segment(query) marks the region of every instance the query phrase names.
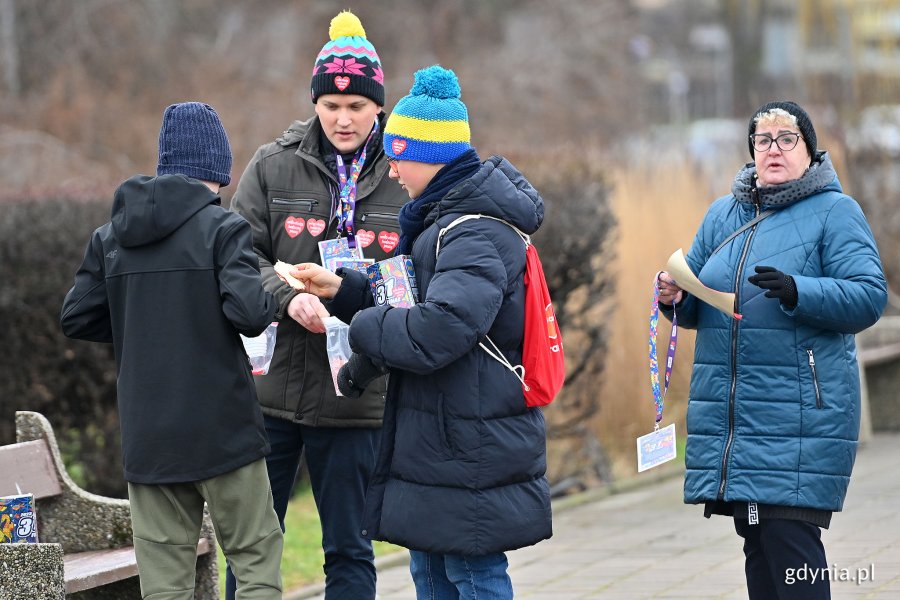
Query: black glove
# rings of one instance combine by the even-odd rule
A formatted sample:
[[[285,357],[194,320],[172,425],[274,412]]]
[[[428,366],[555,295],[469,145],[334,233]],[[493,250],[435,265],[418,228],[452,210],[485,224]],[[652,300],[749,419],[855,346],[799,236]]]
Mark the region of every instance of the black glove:
[[[791,310],[796,307],[798,299],[798,294],[793,277],[787,275],[773,267],[765,266],[755,266],[756,275],[750,276],[747,280],[752,284],[766,290],[765,296],[769,298],[778,298],[784,307]]]
[[[377,365],[366,355],[353,353],[348,362],[340,368],[337,377],[338,388],[345,397],[358,398],[372,381],[386,372],[381,366]]]

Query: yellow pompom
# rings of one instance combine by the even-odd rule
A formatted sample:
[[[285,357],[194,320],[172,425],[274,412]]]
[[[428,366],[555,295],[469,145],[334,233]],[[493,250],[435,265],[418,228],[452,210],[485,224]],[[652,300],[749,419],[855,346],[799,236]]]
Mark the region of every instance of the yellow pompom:
[[[330,39],[333,41],[340,37],[346,37],[355,36],[365,38],[366,36],[365,31],[359,18],[350,11],[343,11],[333,18],[330,24],[329,33]]]

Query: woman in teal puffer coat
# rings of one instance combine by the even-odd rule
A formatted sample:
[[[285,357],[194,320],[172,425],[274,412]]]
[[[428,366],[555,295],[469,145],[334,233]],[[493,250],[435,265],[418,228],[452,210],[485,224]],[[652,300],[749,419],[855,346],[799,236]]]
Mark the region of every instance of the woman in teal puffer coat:
[[[744,319],[735,320],[681,290],[667,273],[660,274],[660,302],[670,319],[674,308],[679,325],[698,330],[687,420],[685,503],[705,503],[705,513],[733,516],[737,533],[744,539],[745,567],[750,599],[830,598],[821,528],[828,528],[832,513],[842,509],[856,453],[860,419],[860,388],[854,334],[877,322],[887,300],[886,283],[873,234],[857,202],[844,194],[827,152],[816,151],[816,133],[806,112],[794,102],[772,102],[761,107],[750,120],[750,152],[754,160],[738,172],[730,195],[717,200],[706,214],[687,257],[689,267],[708,288],[735,293],[735,309]],[[803,567],[818,569],[816,581],[796,581],[790,576]],[[728,241],[729,236],[761,214],[761,218]]]

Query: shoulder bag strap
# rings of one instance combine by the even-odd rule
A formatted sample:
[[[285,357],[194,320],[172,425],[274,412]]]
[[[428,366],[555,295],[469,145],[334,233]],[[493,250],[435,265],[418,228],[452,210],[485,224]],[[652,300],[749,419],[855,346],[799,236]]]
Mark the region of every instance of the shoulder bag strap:
[[[761,213],[754,218],[743,225],[731,234],[717,246],[710,256],[714,255],[718,252],[729,242],[737,236],[748,229],[756,225],[763,220],[774,213],[774,211],[770,209]]]

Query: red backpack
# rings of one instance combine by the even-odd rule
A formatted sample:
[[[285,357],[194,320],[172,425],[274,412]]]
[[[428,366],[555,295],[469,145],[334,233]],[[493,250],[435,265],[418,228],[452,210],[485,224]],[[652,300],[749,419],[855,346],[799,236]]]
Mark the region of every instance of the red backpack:
[[[436,247],[436,256],[439,251],[444,234],[455,225],[470,219],[487,218],[504,223],[516,231],[523,240],[526,248],[524,335],[522,354],[522,364],[514,366],[507,360],[489,337],[484,337],[494,350],[488,348],[483,342],[479,344],[489,355],[512,371],[522,382],[526,406],[531,407],[545,406],[551,403],[564,384],[565,374],[563,343],[539,255],[528,235],[504,220],[481,214],[461,216],[440,230]]]

